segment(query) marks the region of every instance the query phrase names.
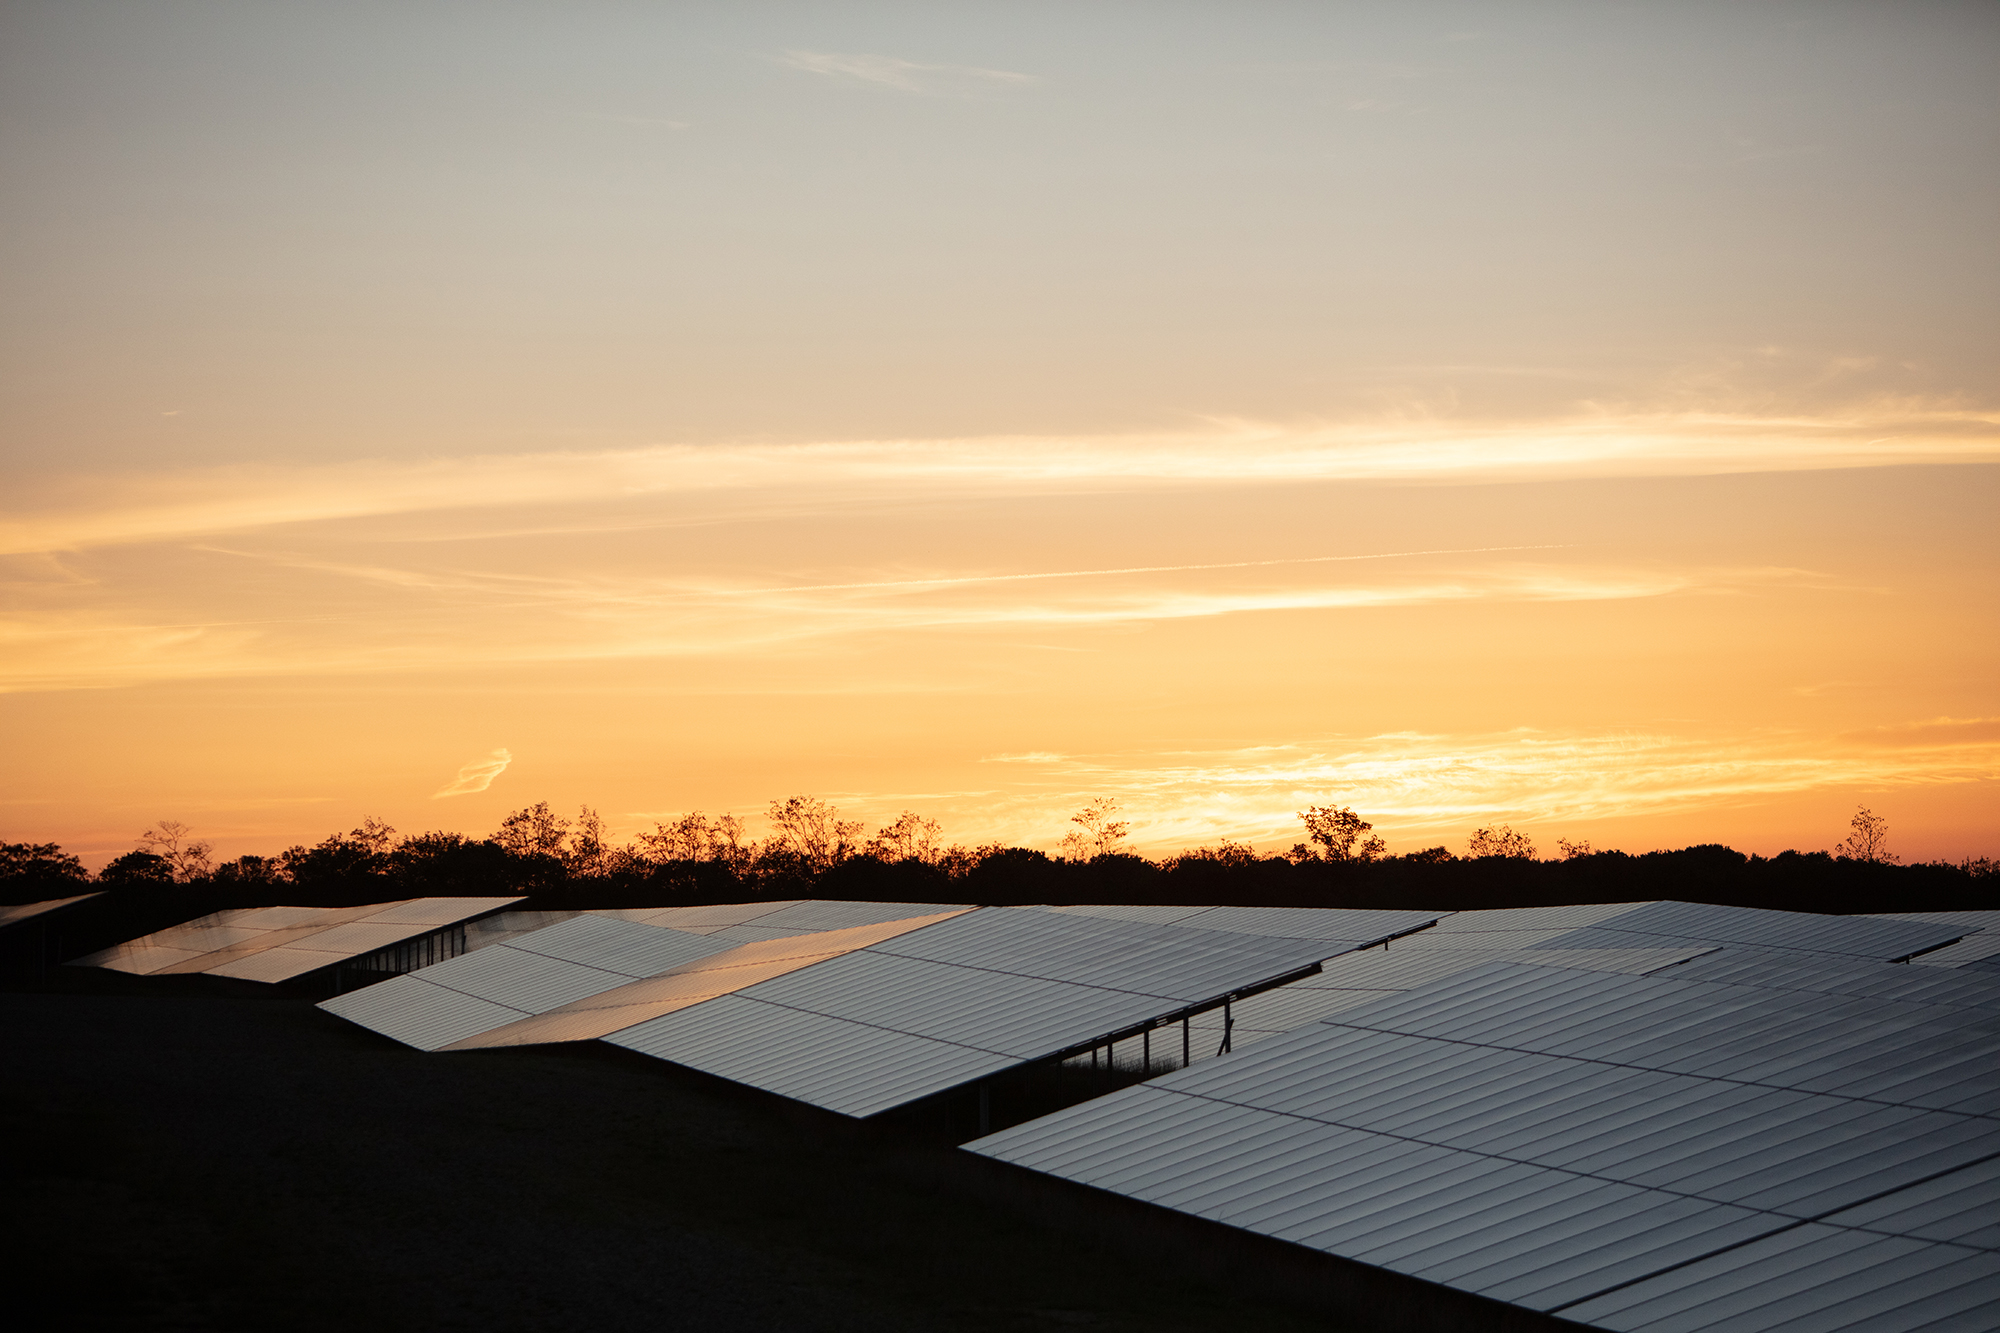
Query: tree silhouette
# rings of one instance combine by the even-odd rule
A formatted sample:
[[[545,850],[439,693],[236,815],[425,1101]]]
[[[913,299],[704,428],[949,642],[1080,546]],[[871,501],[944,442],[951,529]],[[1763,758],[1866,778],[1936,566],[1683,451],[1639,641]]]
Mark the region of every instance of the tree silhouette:
[[[945,853],[939,843],[941,824],[906,810],[892,823],[879,830],[863,849],[865,853],[887,862],[915,861],[927,865],[937,865]]]
[[[1091,801],[1070,820],[1081,827],[1065,834],[1058,849],[1067,860],[1087,861],[1096,856],[1118,852],[1127,835],[1130,823],[1114,818],[1119,811],[1119,803],[1116,798],[1102,798]]]
[[[1297,813],[1313,842],[1319,845],[1323,859],[1333,862],[1365,862],[1379,860],[1387,852],[1383,840],[1370,832],[1373,826],[1348,807],[1332,805],[1310,807]]]
[[[1185,866],[1214,865],[1232,868],[1256,864],[1259,860],[1252,845],[1233,841],[1225,837],[1219,840],[1216,847],[1200,846],[1182,852],[1163,861],[1162,868],[1172,870]]]
[[[510,813],[488,839],[441,831],[404,837],[380,818],[271,858],[247,856],[212,867],[209,847],[180,822],[163,820],[94,878],[104,888],[194,885],[229,903],[355,902],[430,894],[533,893],[560,907],[679,899],[703,902],[798,896],[933,902],[949,882],[953,898],[969,901],[1254,902],[1275,906],[1325,902],[1330,886],[1324,867],[1337,862],[1340,900],[1355,906],[1493,906],[1666,897],[1698,883],[1701,901],[1828,911],[1884,910],[1890,869],[1910,894],[1897,903],[1943,909],[1987,904],[2000,864],[1987,857],[1906,865],[1887,848],[1887,820],[1862,806],[1850,821],[1851,835],[1833,851],[1749,857],[1715,844],[1635,855],[1594,849],[1587,840],[1558,839],[1563,864],[1538,861],[1534,841],[1505,824],[1475,829],[1463,862],[1442,846],[1391,857],[1367,820],[1345,805],[1314,805],[1298,813],[1310,839],[1283,856],[1266,856],[1229,839],[1148,860],[1125,850],[1129,829],[1115,798],[1094,799],[1074,815],[1055,855],[1001,844],[946,844],[939,822],[907,810],[863,841],[862,826],[815,796],[797,796],[770,803],[771,834],[753,842],[739,817],[695,812],[665,820],[622,846],[610,841],[599,813],[585,805],[574,820],[558,816],[545,801]],[[56,844],[0,843],[0,903],[68,896],[93,878]]]
[[[584,805],[561,853],[565,865],[572,876],[595,876],[607,873],[614,854],[604,841],[604,826],[600,815],[591,807]]]
[[[1887,820],[1864,807],[1859,807],[1850,822],[1851,835],[1835,848],[1835,855],[1839,858],[1874,864],[1896,864],[1901,858],[1886,848]]]
[[[312,847],[292,846],[275,859],[282,876],[301,886],[336,890],[343,885],[380,876],[386,872],[397,844],[393,827],[372,815],[351,832],[334,834]]]
[[[360,826],[351,831],[347,837],[368,848],[371,853],[382,856],[390,854],[397,844],[396,829],[377,816],[366,816]]]
[[[864,826],[859,822],[839,820],[837,808],[812,796],[796,796],[769,804],[767,815],[774,827],[772,842],[781,856],[793,857],[815,872],[823,871],[848,859],[857,849],[856,839]]]
[[[402,838],[389,857],[388,873],[399,892],[411,896],[458,896],[510,891],[517,885],[518,866],[505,850],[489,839],[471,839],[457,832],[435,831]]]
[[[105,866],[98,874],[98,882],[113,887],[166,886],[175,882],[173,865],[164,857],[150,851],[136,850],[119,856]]]
[[[546,800],[508,814],[492,836],[493,840],[513,855],[524,857],[544,856],[561,860],[570,823],[553,813]]]
[[[656,821],[655,830],[638,834],[635,855],[641,861],[655,865],[665,865],[680,862],[721,862],[740,872],[747,868],[753,858],[753,850],[745,839],[746,828],[742,820],[732,815],[724,814],[711,819],[698,810],[669,821]]]
[[[163,820],[139,836],[140,848],[161,858],[169,867],[174,881],[184,883],[207,876],[212,870],[210,859],[212,844],[190,840],[191,827],[179,821]]]
[[[244,855],[233,861],[225,862],[217,866],[209,878],[212,884],[239,891],[270,888],[286,883],[289,877],[280,857],[267,858],[255,855]]]
[[[1469,840],[1469,855],[1474,858],[1495,857],[1532,860],[1536,858],[1536,848],[1527,835],[1512,830],[1510,826],[1504,824],[1496,827],[1485,827],[1475,830]]]
[[[0,843],[0,901],[27,901],[31,898],[16,895],[67,896],[79,891],[78,887],[88,881],[89,876],[78,857],[65,853],[58,844]]]
[[[708,818],[699,810],[668,821],[656,821],[654,831],[639,833],[637,840],[643,858],[655,863],[698,862],[714,859],[715,831]]]

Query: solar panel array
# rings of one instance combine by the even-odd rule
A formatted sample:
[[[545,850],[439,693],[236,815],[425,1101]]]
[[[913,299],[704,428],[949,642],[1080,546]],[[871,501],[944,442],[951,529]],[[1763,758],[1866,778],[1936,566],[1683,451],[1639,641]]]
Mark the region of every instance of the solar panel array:
[[[1649,976],[1482,960],[1238,1051],[978,1141],[971,1149],[1008,1162],[1574,1321],[1620,1331],[1991,1329],[2000,1322],[2000,987],[1973,975],[1908,979],[1918,970],[1834,952],[1869,940],[1891,957],[1909,938],[1826,931],[1826,918],[1798,921],[1813,949],[1774,953],[1769,920],[1709,921],[1701,927],[1731,943]],[[1424,968],[1444,968],[1450,949],[1410,950]],[[1651,912],[1640,921],[1689,930],[1686,918]]]
[[[201,973],[272,983],[288,980],[494,912],[522,899],[518,897],[447,898],[433,897],[341,908],[271,907],[228,910],[203,917],[73,960],[73,965],[102,967],[142,975]]]
[[[580,915],[323,1002],[321,1008],[418,1049],[433,1050],[567,1003],[732,947],[728,941],[589,914]]]
[[[1705,946],[1647,949],[1554,950],[1456,947],[1426,948],[1420,936],[1406,944],[1358,952],[1327,960],[1319,974],[1238,1002],[1230,1015],[1230,1045],[1235,1050],[1346,1010],[1496,961],[1511,961],[1596,971],[1644,974],[1680,964],[1711,950]],[[1223,1019],[1209,1014],[1196,1027],[1209,1041],[1198,1052],[1212,1052],[1219,1048]]]
[[[1913,958],[1912,962],[1933,967],[2000,971],[2000,909],[1927,913],[1888,914],[1875,918],[1929,923],[1957,927],[1969,933],[1956,942]]]
[[[600,914],[699,934],[716,935],[742,942],[789,937],[806,933],[885,923],[894,920],[968,910],[969,904],[931,904],[802,900],[671,908],[602,910]]]
[[[2000,1327],[2000,979],[1973,966],[1907,966],[1986,932],[1987,919],[1843,918],[1662,902],[1438,913],[1154,906],[1005,907],[790,902],[492,917],[485,948],[326,1003],[326,1009],[432,1051],[594,1038],[849,1115],[868,1116],[1027,1064],[1102,1050],[1182,1018],[1207,1059],[968,1145],[985,1155],[1422,1279],[1621,1333],[1711,1329],[1823,1333]]]
[[[28,903],[0,905],[0,928],[35,918],[85,900],[99,896],[102,890],[80,895]]]
[[[1191,908],[1172,913],[1217,922],[1216,928],[1118,919],[1124,908],[1073,911],[910,904],[789,902],[587,912],[529,931],[499,920],[487,947],[325,1003],[327,1010],[423,1050],[450,1050],[598,1038],[848,1114],[862,1117],[1013,1067],[1108,1039],[1313,969],[1321,959],[1431,923],[1438,913]]]
[[[465,948],[468,952],[491,946],[570,919],[583,914],[576,910],[517,910],[499,912],[467,923],[465,929]]]
[[[1679,965],[1718,950],[1751,954],[1770,963],[1901,957],[1948,942],[1967,927],[1963,923],[1888,921],[1863,917],[1835,917],[1675,902],[1646,902],[1464,911],[1440,915],[1435,926],[1390,939],[1385,946],[1329,960],[1321,973],[1242,1002],[1229,1017],[1228,1039],[1232,1050],[1384,996],[1434,981],[1493,960],[1600,971],[1644,974]],[[1215,1054],[1221,1047],[1225,1020],[1213,1014],[1196,1025],[1198,1054]]]
[[[734,931],[702,917],[744,918],[768,903],[714,909],[619,910],[556,914],[560,919],[537,930],[508,930],[498,943],[323,1004],[329,1011],[420,1049],[434,1050],[586,1040],[931,923],[965,909],[742,943]],[[881,917],[890,905],[907,913],[911,905],[833,903],[817,920]],[[634,917],[689,920],[672,913],[694,913],[705,934],[647,923]]]
[[[1644,903],[1518,909],[1495,909],[1424,915],[1436,921],[1434,926],[1398,933],[1362,949],[1328,959],[1319,973],[1239,1002],[1228,1014],[1211,1013],[1195,1021],[1192,1049],[1196,1059],[1221,1053],[1225,1041],[1235,1050],[1340,1011],[1495,960],[1541,962],[1590,970],[1646,972],[1679,963],[1717,946],[1650,941],[1638,947],[1547,951],[1548,942]],[[1240,913],[1275,909],[1232,909]]]
[[[1898,961],[1937,949],[1967,934],[1963,926],[1856,916],[1830,916],[1680,902],[1647,903],[1550,940],[1543,946],[1550,949],[1624,947],[1673,943],[1696,943]]]
[[[1448,914],[1433,911],[1382,909],[1288,908],[1225,906],[1073,905],[1045,909],[1057,914],[1257,935],[1265,937],[1333,941],[1349,948],[1377,943],[1426,928]]]
[[[1830,962],[1775,959],[1767,953],[1724,949],[1703,956],[1672,973],[1676,977],[1793,990],[2000,1011],[2000,977],[1970,969],[1959,971],[1847,960]]]
[[[1359,942],[1286,938],[1014,908],[984,908],[636,1026],[609,1037],[613,1043],[853,1116],[867,1116],[1022,1064],[1035,1062],[1315,966],[1320,959]]]

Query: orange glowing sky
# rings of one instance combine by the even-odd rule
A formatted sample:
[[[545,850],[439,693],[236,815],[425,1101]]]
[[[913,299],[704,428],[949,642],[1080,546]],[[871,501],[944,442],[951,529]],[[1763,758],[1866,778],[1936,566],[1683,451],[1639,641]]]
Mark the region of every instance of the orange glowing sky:
[[[1908,859],[2000,853],[2000,102],[2000,11],[1982,7],[1466,5],[1121,7],[108,5],[0,12],[0,229],[4,274],[0,838],[59,841],[100,865],[157,818],[183,819],[227,856],[314,840],[363,818],[482,834],[520,804],[595,805],[620,835],[689,809],[757,816],[770,798],[813,792],[875,822],[912,807],[961,840],[1052,846],[1084,799],[1118,796],[1150,853],[1226,836],[1282,850],[1304,803],[1351,803],[1401,852],[1493,822],[1629,850],[1723,841],[1748,851],[1830,847],[1865,802]]]

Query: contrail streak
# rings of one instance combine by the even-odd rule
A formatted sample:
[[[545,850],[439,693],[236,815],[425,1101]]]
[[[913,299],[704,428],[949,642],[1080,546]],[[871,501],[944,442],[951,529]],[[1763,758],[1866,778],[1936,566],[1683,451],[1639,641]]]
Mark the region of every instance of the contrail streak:
[[[1541,544],[1404,551],[1385,553],[1139,567],[841,583],[717,591],[713,595],[734,596],[842,590],[949,586],[982,583],[1065,579],[1100,576],[1248,568],[1380,560],[1439,555],[1565,549],[1571,544]]]

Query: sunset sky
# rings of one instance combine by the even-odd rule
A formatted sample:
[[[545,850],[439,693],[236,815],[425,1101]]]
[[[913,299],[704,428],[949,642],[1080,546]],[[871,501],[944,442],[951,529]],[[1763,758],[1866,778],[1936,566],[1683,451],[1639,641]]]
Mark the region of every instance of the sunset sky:
[[[689,809],[751,818],[775,797],[814,793],[873,825],[914,808],[959,841],[1053,846],[1085,799],[1117,796],[1149,854],[1230,836],[1276,852],[1299,840],[1302,804],[1352,804],[1401,852],[1497,823],[1635,852],[1719,841],[1750,852],[1830,848],[1865,803],[1907,860],[2000,853],[2000,12],[1984,4],[265,4],[0,5],[0,421],[8,480],[0,499],[0,840],[58,841],[100,866],[158,818],[182,819],[226,855],[273,852],[361,821],[483,834],[522,804],[593,805],[621,837]]]

